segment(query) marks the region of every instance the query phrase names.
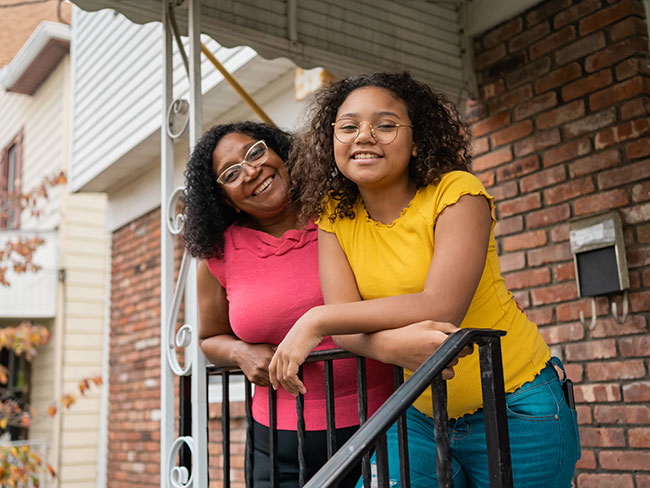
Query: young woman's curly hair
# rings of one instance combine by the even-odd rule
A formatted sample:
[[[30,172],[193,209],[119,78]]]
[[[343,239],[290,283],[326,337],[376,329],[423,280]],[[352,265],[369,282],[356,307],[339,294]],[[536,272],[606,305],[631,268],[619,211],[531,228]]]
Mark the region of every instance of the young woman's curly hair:
[[[328,217],[333,221],[339,217],[354,218],[353,205],[357,199],[359,192],[356,184],[349,180],[337,170],[333,148],[333,127],[338,109],[352,91],[365,87],[382,87],[406,104],[413,131],[413,139],[417,147],[417,156],[411,158],[408,168],[410,181],[418,188],[437,182],[443,174],[453,170],[469,171],[471,159],[469,144],[469,131],[455,106],[442,95],[435,92],[427,85],[417,81],[407,72],[394,73],[378,73],[361,75],[334,82],[316,92],[309,125],[294,144],[290,156],[292,168],[292,197],[300,208],[300,216],[303,221],[322,214],[326,196],[338,201],[334,214]]]
[[[227,227],[238,220],[238,215],[233,208],[226,203],[225,195],[213,168],[213,152],[220,140],[228,134],[236,132],[245,134],[255,139],[264,140],[270,148],[278,154],[282,160],[287,161],[292,141],[291,135],[279,129],[260,123],[247,121],[215,126],[204,133],[196,145],[190,157],[185,171],[184,244],[192,256],[204,259],[223,256],[224,239],[223,235]]]

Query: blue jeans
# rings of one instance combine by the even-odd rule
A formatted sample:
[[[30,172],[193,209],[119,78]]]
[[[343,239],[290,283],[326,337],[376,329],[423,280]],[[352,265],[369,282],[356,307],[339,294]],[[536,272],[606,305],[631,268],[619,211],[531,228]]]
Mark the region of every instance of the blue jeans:
[[[561,367],[561,362],[554,357],[533,381],[506,395],[506,401],[514,486],[529,488],[557,488],[570,487],[576,463],[580,456],[580,448],[576,412],[567,405],[559,378],[551,362]],[[473,414],[449,421],[449,439],[452,458],[453,483],[455,488],[474,487],[489,487],[488,464],[483,409]],[[437,485],[433,420],[411,406],[407,411],[407,421],[411,486],[415,488],[430,488]],[[390,487],[400,487],[397,429],[394,425],[387,431]],[[361,479],[356,487],[364,486]],[[374,455],[370,464],[376,463]],[[374,474],[376,466],[371,466]]]

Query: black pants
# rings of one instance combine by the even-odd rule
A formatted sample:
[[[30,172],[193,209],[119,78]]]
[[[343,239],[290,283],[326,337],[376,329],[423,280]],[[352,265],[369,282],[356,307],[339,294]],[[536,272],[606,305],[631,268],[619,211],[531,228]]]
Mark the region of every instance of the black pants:
[[[279,488],[297,488],[299,476],[298,452],[297,435],[296,431],[277,430]],[[254,421],[254,437],[253,474],[254,488],[270,488],[269,428]],[[327,460],[327,444],[326,431],[307,431],[305,437],[305,460],[307,471],[304,481],[308,481],[320,468]],[[357,430],[358,426],[336,429],[336,448],[340,448]],[[360,468],[356,466],[344,479],[338,486],[342,488],[354,487],[361,475]]]

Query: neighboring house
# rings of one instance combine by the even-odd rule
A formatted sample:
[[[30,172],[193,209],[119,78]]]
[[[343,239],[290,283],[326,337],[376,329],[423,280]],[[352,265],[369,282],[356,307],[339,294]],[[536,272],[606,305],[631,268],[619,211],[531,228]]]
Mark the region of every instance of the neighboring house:
[[[36,449],[45,451],[45,459],[57,470],[57,477],[42,486],[89,487],[97,484],[101,388],[93,388],[69,410],[63,408],[53,417],[47,416],[48,406],[55,403],[67,392],[79,397],[79,380],[102,375],[103,364],[107,250],[107,241],[104,226],[106,200],[104,195],[96,193],[70,193],[65,184],[54,188],[40,206],[41,217],[15,213],[0,223],[0,241],[4,243],[19,236],[40,236],[46,241],[36,254],[34,261],[43,267],[41,271],[19,275],[8,273],[9,287],[0,286],[0,326],[12,326],[27,320],[46,326],[52,335],[49,344],[38,349],[38,353],[31,364],[4,350],[0,358],[9,365],[10,386],[22,390],[25,400],[39,413],[30,428],[11,433],[14,438],[24,439]],[[45,177],[68,171],[69,162],[70,94],[70,25],[58,21],[55,3],[49,7],[19,6],[2,9],[3,34],[12,33],[12,41],[22,33],[21,44],[2,41],[3,64],[0,74],[0,182],[5,190],[18,190],[26,193],[38,187]],[[63,13],[69,21],[69,6]],[[6,435],[0,443],[9,442]]]
[[[650,484],[650,385],[648,332],[650,308],[650,98],[647,3],[640,0],[538,0],[459,2],[460,10],[445,2],[350,2],[307,0],[296,2],[268,2],[268,10],[236,8],[246,2],[224,2],[220,10],[205,6],[203,24],[219,43],[250,46],[267,57],[287,56],[298,64],[321,65],[338,76],[360,69],[408,68],[427,81],[435,80],[460,103],[474,134],[474,171],[496,198],[498,224],[495,228],[505,280],[574,379],[583,452],[576,474],[577,487],[604,486],[642,487]],[[160,219],[161,23],[133,24],[109,10],[90,13],[74,10],[72,39],[73,121],[71,188],[108,192],[108,229],[112,236],[110,376],[107,485],[116,488],[159,486],[160,370]],[[611,317],[607,298],[597,298],[595,327],[589,329],[590,299],[578,297],[568,222],[615,208],[622,217],[629,278],[629,314],[621,325]],[[249,48],[222,49],[211,39],[207,44],[283,128],[299,127],[301,106],[293,101],[292,64],[286,60],[264,61]],[[204,125],[253,116],[207,63],[203,63]],[[159,21],[160,2],[75,0],[76,5],[92,10],[111,7],[140,22]],[[180,185],[188,150],[186,136],[175,145],[175,182]],[[175,98],[186,94],[187,81],[179,58],[174,61]],[[441,39],[462,32],[473,37],[468,48],[461,50],[462,36],[443,46]],[[219,480],[218,461],[211,456],[211,480]],[[240,462],[232,470],[234,481],[242,482]],[[218,453],[218,446],[210,444],[211,454]],[[468,89],[474,98],[464,99]]]

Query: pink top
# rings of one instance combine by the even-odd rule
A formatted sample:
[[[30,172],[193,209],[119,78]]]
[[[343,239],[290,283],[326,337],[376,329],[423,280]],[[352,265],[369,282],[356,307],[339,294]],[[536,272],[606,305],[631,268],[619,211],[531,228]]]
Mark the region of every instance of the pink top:
[[[230,325],[237,338],[252,343],[279,344],[298,318],[312,307],[323,304],[318,272],[317,227],[311,222],[305,229],[288,231],[280,238],[252,229],[231,225],[224,234],[224,258],[219,260],[213,258],[206,261],[209,269],[225,288],[229,304]],[[334,360],[334,376],[336,428],[358,425],[356,377],[356,361],[352,359]],[[306,392],[304,405],[306,430],[326,430],[324,375],[323,362],[305,364],[303,370]],[[392,366],[367,359],[368,406],[370,415],[386,400],[393,390]],[[297,430],[296,400],[281,387],[277,393],[277,429]],[[254,420],[269,427],[268,388],[256,386],[252,408]],[[327,336],[315,350],[337,348],[331,338]]]

